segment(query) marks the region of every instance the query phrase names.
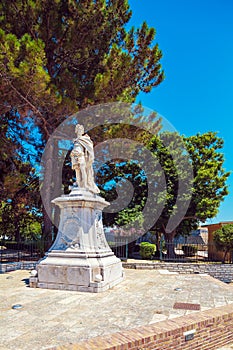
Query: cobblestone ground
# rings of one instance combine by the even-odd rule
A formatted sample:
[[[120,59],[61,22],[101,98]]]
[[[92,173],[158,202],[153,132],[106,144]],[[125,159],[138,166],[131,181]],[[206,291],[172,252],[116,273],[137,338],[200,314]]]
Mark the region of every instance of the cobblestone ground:
[[[103,293],[88,293],[28,288],[29,271],[20,270],[0,275],[0,350],[21,350],[28,349],[39,350],[48,349],[53,346],[79,342],[93,337],[112,333],[173,318],[197,311],[187,311],[173,308],[174,302],[199,303],[204,310],[233,303],[233,286],[226,284],[206,275],[186,275],[171,273],[165,270],[125,270],[126,278],[122,283]],[[17,309],[12,309],[12,305],[21,304],[23,308]],[[220,350],[233,349],[228,346]]]

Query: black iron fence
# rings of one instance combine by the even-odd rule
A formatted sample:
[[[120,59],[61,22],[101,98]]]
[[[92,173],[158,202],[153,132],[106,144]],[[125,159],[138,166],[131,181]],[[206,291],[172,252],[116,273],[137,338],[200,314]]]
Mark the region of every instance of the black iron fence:
[[[0,240],[0,263],[5,263],[25,261],[36,261],[42,258],[51,245],[51,242],[45,241],[23,241],[19,242],[7,240]],[[113,241],[108,242],[111,249],[112,249],[116,256],[122,259],[128,259],[128,238],[120,238]]]
[[[157,250],[151,258],[153,260],[181,262],[215,262],[220,261],[222,262],[233,263],[233,256],[232,251],[226,254],[222,251],[218,251],[213,243],[204,244],[170,243],[165,243],[164,241],[157,245]],[[42,258],[51,245],[51,242],[45,241],[31,241],[15,242],[7,240],[0,240],[0,263],[27,261],[37,261]],[[119,237],[112,241],[108,242],[111,249],[112,249],[116,256],[123,260],[129,258],[140,259],[139,244],[135,244],[130,237]]]
[[[232,252],[226,252],[218,250],[213,242],[206,244],[200,244],[196,243],[189,244],[185,243],[181,244],[167,243],[165,244],[163,241],[163,245],[160,249],[159,255],[159,259],[162,261],[187,262],[220,262],[233,263],[233,256]]]
[[[128,259],[129,255],[129,244],[128,237],[122,238],[124,237],[119,237],[121,238],[115,238],[115,240],[113,241],[109,241],[108,243],[110,247],[114,253],[117,257],[123,260],[126,259]]]
[[[50,245],[49,242],[45,241],[23,241],[19,242],[6,240],[0,240],[0,263],[14,262],[27,261],[36,261],[43,257],[45,252],[47,251]]]

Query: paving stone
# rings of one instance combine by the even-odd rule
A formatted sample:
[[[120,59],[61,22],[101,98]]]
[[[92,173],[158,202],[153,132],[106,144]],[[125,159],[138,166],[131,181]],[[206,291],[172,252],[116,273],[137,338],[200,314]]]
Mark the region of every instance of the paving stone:
[[[126,279],[120,284],[103,293],[94,293],[57,290],[45,290],[37,288],[29,288],[25,282],[29,277],[29,271],[19,270],[0,275],[0,350],[24,350],[28,349],[39,350],[70,343],[75,343],[100,335],[104,335],[151,324],[189,314],[196,311],[173,309],[174,303],[179,302],[201,304],[201,310],[206,310],[221,305],[233,303],[233,285],[225,284],[209,276],[202,276],[198,274],[182,274],[162,273],[157,269],[151,270],[125,270]],[[22,304],[22,309],[16,310],[11,309],[13,304]]]

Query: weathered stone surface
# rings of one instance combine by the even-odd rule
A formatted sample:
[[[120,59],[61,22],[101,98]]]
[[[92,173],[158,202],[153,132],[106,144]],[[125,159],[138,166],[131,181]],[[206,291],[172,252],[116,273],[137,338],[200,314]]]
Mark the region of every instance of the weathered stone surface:
[[[36,288],[37,287],[38,279],[37,277],[32,277],[31,275],[29,284],[31,288]]]
[[[206,263],[192,263],[160,262],[142,261],[135,260],[131,260],[123,263],[123,268],[138,269],[165,269],[171,272],[176,272],[180,274],[207,274],[223,282],[227,283],[231,283],[233,280],[233,264]]]
[[[114,254],[110,248],[105,238],[102,220],[102,211],[109,203],[99,196],[85,189],[80,189],[75,187],[71,193],[53,200],[54,203],[59,206],[61,211],[59,228],[56,240],[45,257],[40,262],[37,267],[38,275],[38,287],[43,288],[98,292],[104,291],[120,282],[123,278],[122,262]]]
[[[167,320],[176,325],[177,317],[184,315],[194,317],[200,311],[190,310],[178,310],[173,308],[174,302],[201,303],[201,311],[207,310],[208,315],[218,314],[219,310],[211,308],[226,306],[230,308],[233,301],[233,286],[218,281],[211,277],[198,274],[162,274],[157,270],[145,270],[125,269],[126,278],[122,282],[104,293],[85,293],[62,290],[35,288],[28,288],[26,282],[30,275],[29,271],[20,270],[0,275],[0,312],[1,316],[0,329],[0,350],[26,350],[30,349],[37,350],[54,348],[60,345],[64,350],[68,344],[72,343],[74,349],[79,349],[77,343],[98,336],[108,336],[116,332],[123,332],[139,326],[146,330],[148,325],[157,322],[153,325],[159,328],[159,322]],[[24,308],[12,311],[11,306],[20,303]],[[181,292],[176,292],[174,288],[180,288]],[[184,326],[186,326],[186,320],[183,320]],[[169,347],[176,349],[176,345]],[[7,279],[10,275],[13,279]],[[96,350],[102,348],[97,346]],[[204,319],[200,317],[200,322]],[[163,327],[164,331],[168,329]]]
[[[33,269],[31,272],[31,277],[37,277],[38,273],[37,270]]]

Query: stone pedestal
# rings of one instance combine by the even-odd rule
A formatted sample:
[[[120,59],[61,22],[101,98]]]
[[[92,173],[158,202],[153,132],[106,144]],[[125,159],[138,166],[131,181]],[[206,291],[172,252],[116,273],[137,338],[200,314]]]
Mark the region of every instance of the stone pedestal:
[[[107,242],[104,233],[102,219],[102,209],[110,204],[99,196],[90,192],[86,189],[74,188],[69,195],[64,195],[52,201],[59,206],[61,211],[59,228],[56,240],[45,257],[40,262],[37,267],[38,274],[37,279],[37,287],[42,288],[83,291],[98,292],[107,290],[123,280],[123,271],[121,261],[114,255]]]

